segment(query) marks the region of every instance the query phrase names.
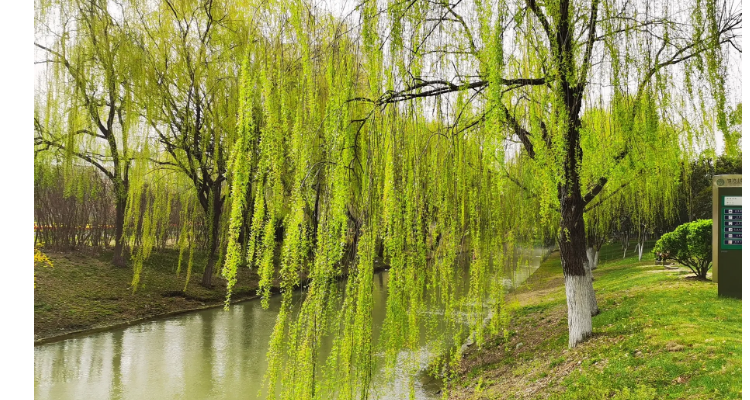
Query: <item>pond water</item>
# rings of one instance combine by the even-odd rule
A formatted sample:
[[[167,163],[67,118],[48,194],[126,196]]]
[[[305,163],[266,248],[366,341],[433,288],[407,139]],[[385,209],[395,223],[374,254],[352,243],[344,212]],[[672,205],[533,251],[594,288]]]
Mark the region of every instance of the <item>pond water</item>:
[[[261,399],[266,396],[261,387],[265,373],[268,342],[281,302],[280,295],[270,298],[268,309],[262,309],[260,301],[252,300],[235,304],[227,312],[220,308],[200,311],[72,338],[34,347],[35,399]],[[414,370],[397,366],[394,376],[387,379],[378,368],[376,359],[376,370],[373,377],[372,399],[401,399],[409,397],[409,375]],[[519,249],[516,266],[509,274],[506,286],[517,286],[535,271],[547,249]],[[373,280],[373,335],[377,338],[385,316],[388,271],[377,274]],[[399,360],[417,361],[419,367],[424,369],[436,353],[423,337],[424,346],[415,354],[405,351],[398,355]],[[439,397],[440,382],[416,379],[416,399],[431,399]]]

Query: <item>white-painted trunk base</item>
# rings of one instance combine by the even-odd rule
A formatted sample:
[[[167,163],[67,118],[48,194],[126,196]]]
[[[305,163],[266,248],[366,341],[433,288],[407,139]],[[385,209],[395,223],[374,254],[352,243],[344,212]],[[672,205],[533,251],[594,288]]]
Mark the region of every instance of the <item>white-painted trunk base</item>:
[[[593,316],[597,315],[599,312],[598,306],[593,285],[593,277],[592,270],[589,268],[590,264],[586,264],[585,267],[586,271],[586,275],[588,279],[589,284],[587,288],[587,295],[589,299],[591,314]]]
[[[566,294],[568,309],[569,347],[574,347],[579,343],[589,337],[592,333],[591,299],[589,295],[589,291],[593,292],[593,287],[590,278],[585,276],[565,276],[565,282]]]
[[[594,257],[594,261],[591,269],[592,271],[596,269],[597,269],[598,265],[599,257],[599,252],[598,249],[595,253]]]

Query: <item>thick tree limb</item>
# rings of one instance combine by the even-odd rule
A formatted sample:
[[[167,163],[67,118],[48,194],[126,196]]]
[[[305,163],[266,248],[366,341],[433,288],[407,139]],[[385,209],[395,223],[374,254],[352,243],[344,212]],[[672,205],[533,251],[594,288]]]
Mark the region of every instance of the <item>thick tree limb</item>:
[[[584,210],[584,213],[592,210],[599,206],[611,198],[618,193],[618,192],[626,187],[631,183],[635,181],[635,179],[643,173],[643,170],[634,175],[632,179],[624,183],[620,186],[602,198],[596,203],[592,205],[588,206],[588,204]]]
[[[427,81],[419,80],[419,82],[399,91],[391,91],[386,93],[376,100],[362,97],[356,97],[348,100],[349,102],[354,101],[370,102],[376,105],[383,105],[401,102],[417,98],[431,97],[449,93],[472,89],[482,89],[488,86],[490,82],[485,80],[456,84],[447,80],[429,80]],[[542,85],[547,82],[547,77],[541,78],[515,78],[507,79],[503,78],[499,83],[506,86],[512,86],[512,89],[528,86]],[[432,88],[428,90],[420,92],[415,91],[426,88]]]
[[[504,112],[506,120],[515,133],[519,138],[525,149],[530,158],[535,159],[535,151],[530,139],[531,133],[527,130],[522,127],[518,121],[509,111],[506,106],[500,103],[501,110]]]
[[[608,179],[606,176],[602,176],[583,198],[585,204],[589,203],[601,192],[608,181]],[[622,160],[626,157],[630,150],[630,147],[626,146],[614,159],[616,165]]]

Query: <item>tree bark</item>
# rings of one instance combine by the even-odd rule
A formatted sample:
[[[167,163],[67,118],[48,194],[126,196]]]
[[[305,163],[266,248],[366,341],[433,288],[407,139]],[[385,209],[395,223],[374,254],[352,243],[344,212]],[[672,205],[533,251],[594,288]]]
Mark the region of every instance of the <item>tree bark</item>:
[[[122,268],[127,267],[127,249],[125,245],[124,230],[125,232],[125,208],[128,203],[128,191],[130,188],[128,176],[128,166],[126,163],[125,168],[125,180],[121,179],[116,175],[112,178],[112,183],[115,193],[115,250],[112,259],[112,263],[115,267]],[[119,171],[119,161],[115,163],[115,171]]]
[[[572,185],[569,195],[563,191],[561,198],[561,226],[560,248],[566,291],[568,310],[569,344],[571,349],[592,335],[592,315],[597,311],[595,295],[587,258],[583,210],[585,205],[578,189]]]
[[[211,187],[212,202],[211,200],[212,209],[209,215],[210,231],[209,241],[210,240],[208,260],[203,275],[201,285],[210,289],[212,286],[213,273],[215,265],[218,260],[219,235],[220,221],[221,217],[223,200],[221,196],[221,181],[219,181]]]
[[[598,265],[599,257],[599,250],[596,250],[594,255],[594,259],[593,264],[591,268],[592,271],[596,269],[597,269]]]
[[[627,251],[629,247],[629,242],[630,238],[629,227],[627,232],[623,232],[623,236],[621,241],[623,250],[623,259],[627,258],[626,257]]]
[[[571,349],[592,335],[592,319],[590,307],[590,300],[587,294],[587,288],[591,285],[586,276],[576,275],[566,275],[565,280],[566,296],[568,308],[569,346]]]
[[[588,246],[586,250],[586,254],[588,263],[588,269],[591,270],[595,269],[595,261],[596,253],[595,249],[591,246]]]
[[[642,257],[646,240],[647,240],[647,234],[644,230],[643,232],[639,232],[638,254],[638,258],[639,262],[642,261]]]
[[[590,287],[585,290],[588,292],[589,301],[591,316],[595,316],[599,314],[599,310],[594,288],[593,287],[593,280],[594,282],[592,271],[592,267],[591,269],[592,264],[586,261],[586,274]]]
[[[123,234],[124,234],[124,224],[127,199],[127,188],[122,184],[115,183],[115,199],[116,197],[115,212],[116,216],[115,221],[115,244],[113,258],[112,262],[115,267],[123,268],[127,267],[126,252]]]
[[[587,234],[587,245],[586,252],[588,263],[589,269],[592,271],[596,269],[598,265],[599,250],[603,244],[604,240],[603,236],[598,232],[592,230],[597,228],[591,228]]]

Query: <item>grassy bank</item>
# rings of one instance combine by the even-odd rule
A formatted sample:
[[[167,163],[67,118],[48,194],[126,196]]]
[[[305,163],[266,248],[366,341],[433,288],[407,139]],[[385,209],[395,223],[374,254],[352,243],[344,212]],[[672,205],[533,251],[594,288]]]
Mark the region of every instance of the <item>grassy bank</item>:
[[[134,294],[131,288],[132,268],[116,268],[111,265],[112,252],[70,252],[64,253],[46,252],[54,266],[50,268],[36,268],[36,287],[34,293],[34,340],[41,340],[74,332],[94,329],[177,312],[202,308],[223,304],[227,292],[222,278],[214,278],[214,288],[208,290],[200,285],[202,270],[206,262],[205,256],[196,253],[190,283],[184,292],[187,264],[185,256],[180,276],[176,274],[179,253],[175,250],[163,250],[153,254],[144,266],[141,278],[141,285]],[[240,299],[254,297],[257,286],[257,275],[242,267],[238,274],[238,282],[232,299]]]
[[[481,349],[471,349],[462,360],[458,378],[452,383],[449,398],[457,399],[741,399],[741,300],[718,298],[716,283],[691,279],[688,269],[669,270],[655,264],[647,253],[641,263],[636,256],[602,263],[594,273],[596,290],[601,314],[593,318],[593,337],[574,349],[567,349],[567,314],[559,253],[554,253],[527,282],[526,286],[515,292],[509,300],[514,307],[509,340],[505,341],[500,337],[492,339]],[[614,253],[618,246],[602,249]]]

